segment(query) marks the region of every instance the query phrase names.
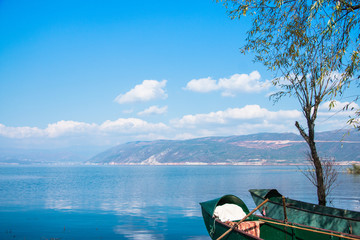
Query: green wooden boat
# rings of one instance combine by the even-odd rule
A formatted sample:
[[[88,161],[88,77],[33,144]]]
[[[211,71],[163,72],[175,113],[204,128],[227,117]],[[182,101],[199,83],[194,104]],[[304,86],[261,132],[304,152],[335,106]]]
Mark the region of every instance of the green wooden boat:
[[[312,239],[321,240],[326,240],[333,239],[331,240],[350,239],[360,239],[360,237],[358,236],[326,230],[288,222],[286,223],[282,221],[252,214],[242,223],[259,222],[259,236],[252,235],[243,230],[239,230],[236,228],[230,231],[227,235],[223,236],[222,240],[234,240],[253,239],[257,240],[261,239],[270,240],[308,240]],[[223,197],[200,203],[204,222],[211,239],[217,239],[231,228],[231,223],[235,223],[240,221],[227,222],[223,222],[217,217],[213,215],[216,210],[216,207],[220,206],[224,206],[227,204],[233,204],[239,206],[248,216],[249,211],[244,202],[239,198],[233,195],[225,195]]]
[[[284,220],[285,212],[288,221],[301,224],[319,228],[332,230],[334,231],[356,235],[360,235],[360,212],[353,211],[323,206],[285,198],[286,208],[284,212],[284,203],[281,194],[275,189],[253,189],[249,190],[256,205],[261,204],[267,197],[269,200],[261,209],[262,215],[275,219]]]

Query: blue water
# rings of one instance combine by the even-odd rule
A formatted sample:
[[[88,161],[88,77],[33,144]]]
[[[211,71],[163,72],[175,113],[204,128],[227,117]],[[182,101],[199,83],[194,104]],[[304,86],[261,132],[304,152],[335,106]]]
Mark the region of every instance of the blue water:
[[[1,166],[0,171],[0,239],[135,239],[190,239],[197,240],[209,238],[203,223],[199,202],[219,197],[225,194],[234,194],[243,199],[250,209],[255,206],[247,189],[254,188],[276,188],[285,196],[305,201],[317,203],[315,189],[302,173],[295,166],[67,166],[60,167],[50,166]],[[360,176],[339,173],[337,186],[329,198],[332,206],[360,211]]]

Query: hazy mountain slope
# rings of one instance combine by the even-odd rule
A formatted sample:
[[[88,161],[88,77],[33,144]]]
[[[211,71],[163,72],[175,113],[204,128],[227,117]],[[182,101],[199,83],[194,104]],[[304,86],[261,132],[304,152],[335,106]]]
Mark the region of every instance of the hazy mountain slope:
[[[142,142],[132,142],[116,146],[91,158],[87,163],[104,164],[172,164],[195,163],[214,164],[218,163],[239,164],[278,164],[282,163],[293,164],[306,162],[307,145],[299,135],[288,133],[281,134],[271,133],[260,133],[250,135],[223,137],[211,137],[179,141],[169,140]],[[360,136],[359,132],[352,132],[351,135],[344,138],[344,132],[332,131],[332,132],[317,133],[317,145],[321,156],[328,158],[334,158],[340,161],[360,161]]]
[[[0,147],[0,164],[18,164],[22,165],[41,164],[81,164],[92,156],[100,151],[104,150],[104,147],[94,148],[96,147],[75,147],[68,148],[54,149],[32,149],[12,148],[8,148]]]

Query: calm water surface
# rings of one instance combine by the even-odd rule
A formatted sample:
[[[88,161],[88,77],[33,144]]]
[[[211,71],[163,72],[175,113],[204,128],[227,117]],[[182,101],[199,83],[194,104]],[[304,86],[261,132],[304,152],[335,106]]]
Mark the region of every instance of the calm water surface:
[[[0,170],[0,239],[160,239],[190,239],[197,240],[209,238],[202,220],[199,202],[219,197],[225,194],[233,194],[243,199],[250,209],[255,207],[248,190],[252,188],[276,188],[286,196],[305,201],[317,203],[315,189],[295,166],[115,166],[94,166],[46,167],[2,166]],[[351,175],[340,173],[337,186],[330,197],[332,206],[360,211],[360,176]]]

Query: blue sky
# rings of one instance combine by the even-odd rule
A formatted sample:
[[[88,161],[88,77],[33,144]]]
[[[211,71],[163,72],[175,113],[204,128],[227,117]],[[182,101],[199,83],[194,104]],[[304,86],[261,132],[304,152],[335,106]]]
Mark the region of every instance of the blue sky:
[[[18,1],[2,0],[0,6],[0,141],[3,146],[34,147],[64,147],[76,145],[91,145],[110,146],[130,141],[164,139],[183,139],[208,136],[222,136],[263,132],[296,132],[294,121],[303,119],[296,101],[287,98],[274,105],[267,96],[276,90],[270,85],[272,74],[259,64],[253,63],[251,55],[243,55],[238,51],[245,39],[249,22],[229,19],[223,6],[210,0],[189,1],[76,1]],[[349,113],[342,113],[333,117],[324,104],[319,115],[318,131],[331,130],[343,127]],[[346,99],[338,103],[339,109]]]

